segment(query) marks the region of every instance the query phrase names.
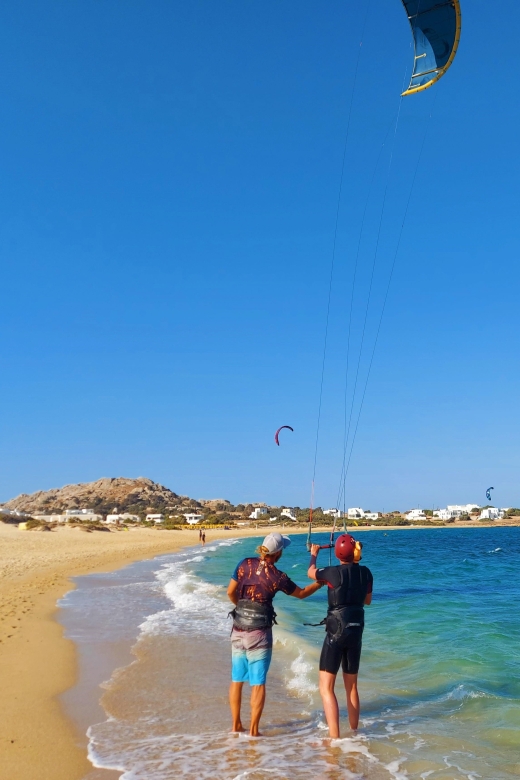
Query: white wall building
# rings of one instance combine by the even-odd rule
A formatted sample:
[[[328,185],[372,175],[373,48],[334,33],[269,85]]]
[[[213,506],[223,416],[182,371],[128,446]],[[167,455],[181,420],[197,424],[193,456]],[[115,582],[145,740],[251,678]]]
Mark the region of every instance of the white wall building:
[[[452,519],[454,516],[450,510],[446,509],[440,509],[442,510],[437,510],[433,511],[433,516],[439,519],[444,521]]]
[[[73,509],[71,510],[66,510],[64,514],[65,518],[65,521],[72,520],[78,520],[88,522],[95,522],[93,523],[101,522],[103,518],[102,515],[96,513],[91,509]]]
[[[348,520],[349,519],[360,519],[365,517],[365,513],[363,509],[361,508],[348,508],[347,513]]]
[[[139,516],[127,513],[115,513],[113,514],[107,514],[105,522],[108,524],[115,524],[119,522],[132,521],[137,522],[141,520]]]
[[[253,510],[253,512],[248,516],[252,519],[256,520],[261,519],[259,518],[268,514],[268,509],[265,507],[258,507]]]
[[[49,515],[41,513],[35,513],[30,515],[35,519],[45,522],[50,522],[65,523],[68,518],[65,514],[53,514]]]
[[[482,510],[480,514],[479,519],[484,519],[495,520],[503,518],[506,510],[505,508],[501,509],[492,507]]]
[[[450,517],[455,517],[466,514],[470,514],[472,511],[479,510],[480,506],[473,503],[463,505],[448,505],[447,510],[452,513]]]
[[[160,524],[164,523],[164,515],[160,513],[154,513],[150,514],[147,514],[145,518],[147,522],[152,522],[156,524]]]
[[[369,512],[365,513],[365,519],[370,520],[377,520],[379,517],[379,513],[377,512]]]
[[[194,525],[204,520],[204,514],[189,513],[184,515],[187,523],[191,525]]]
[[[331,508],[323,511],[323,514],[326,515],[339,519],[342,515],[341,511],[339,509],[335,508]]]
[[[281,514],[282,517],[286,517],[290,520],[292,521],[296,521],[297,519],[292,508],[283,508],[280,514]]]
[[[405,514],[405,518],[413,522],[418,522],[422,521],[427,520],[427,518],[422,509],[414,509]]]

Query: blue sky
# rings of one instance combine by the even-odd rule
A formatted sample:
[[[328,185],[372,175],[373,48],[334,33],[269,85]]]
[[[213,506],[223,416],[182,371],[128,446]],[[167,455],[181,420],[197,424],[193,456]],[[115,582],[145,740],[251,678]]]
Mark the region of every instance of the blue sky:
[[[499,16],[482,0],[464,3],[461,47],[451,71],[432,89],[402,101],[395,141],[393,131],[403,79],[411,65],[410,33],[401,3],[271,0],[49,2],[23,1],[0,10],[1,287],[0,330],[0,498],[107,476],[147,476],[185,495],[304,506],[309,504],[330,270],[344,137],[353,94],[338,228],[316,477],[316,504],[336,504],[342,462],[345,370],[350,297],[357,244],[366,202],[353,311],[349,394],[352,389],[380,217],[381,227],[354,413],[356,418],[384,295],[415,168],[419,165],[353,452],[347,483],[347,505],[382,510],[485,500],[484,489],[493,484],[498,505],[519,505],[519,271],[520,119],[514,58],[520,9],[507,0]],[[272,434],[282,423],[294,426],[277,449]],[[365,14],[366,24],[354,91],[354,75]]]

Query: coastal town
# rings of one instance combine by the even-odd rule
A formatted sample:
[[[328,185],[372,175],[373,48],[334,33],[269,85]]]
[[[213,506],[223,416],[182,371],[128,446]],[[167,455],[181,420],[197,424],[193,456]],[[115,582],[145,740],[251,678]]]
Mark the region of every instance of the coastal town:
[[[62,525],[81,525],[85,528],[116,528],[136,526],[176,529],[193,526],[221,526],[227,528],[259,527],[272,525],[299,526],[308,523],[311,512],[310,507],[271,506],[265,503],[233,504],[228,499],[193,499],[178,494],[147,478],[104,478],[95,482],[70,485],[57,489],[22,495],[0,505],[0,517],[4,522],[17,523],[21,530],[52,528]],[[326,526],[343,523],[359,527],[434,525],[475,522],[492,523],[507,520],[520,515],[520,510],[510,507],[481,506],[475,503],[448,505],[443,508],[414,508],[403,511],[372,511],[361,507],[337,508],[312,508],[312,516],[314,524]]]

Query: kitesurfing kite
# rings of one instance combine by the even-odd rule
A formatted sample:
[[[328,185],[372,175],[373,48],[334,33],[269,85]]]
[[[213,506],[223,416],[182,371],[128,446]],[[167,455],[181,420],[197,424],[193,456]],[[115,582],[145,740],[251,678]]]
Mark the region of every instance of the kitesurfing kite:
[[[491,495],[490,491],[495,489],[493,488],[495,487],[489,487],[486,491],[486,497],[488,501],[491,501]]]
[[[406,12],[409,20],[414,41],[414,64],[409,87],[401,94],[408,95],[428,88],[443,76],[452,63],[456,53],[460,38],[461,26],[461,14],[459,0],[402,0]]]
[[[283,426],[282,426],[277,430],[275,434],[274,439],[277,445],[279,446],[279,435],[280,431],[284,429],[288,429],[294,432],[294,430],[291,426],[285,425]]]

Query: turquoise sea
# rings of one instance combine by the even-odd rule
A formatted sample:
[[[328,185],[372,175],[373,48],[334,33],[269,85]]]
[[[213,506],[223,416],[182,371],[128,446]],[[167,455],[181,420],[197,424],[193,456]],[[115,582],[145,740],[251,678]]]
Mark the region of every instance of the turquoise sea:
[[[324,629],[305,627],[303,622],[318,622],[326,612],[326,594],[323,590],[303,602],[278,593],[275,602],[278,618],[273,666],[268,685],[268,702],[261,727],[266,739],[230,735],[226,696],[229,677],[229,606],[224,593],[236,563],[253,552],[260,539],[223,540],[130,566],[113,574],[83,576],[62,602],[62,619],[67,632],[79,645],[83,679],[94,680],[93,659],[107,659],[107,648],[132,646],[132,653],[117,670],[104,668],[102,711],[97,723],[89,723],[90,758],[95,766],[116,769],[125,780],[167,780],[175,778],[234,780],[367,778],[371,779],[502,780],[520,777],[520,528],[450,529],[363,532],[363,561],[374,574],[374,598],[367,610],[359,684],[361,699],[361,727],[355,735],[349,731],[340,680],[337,688],[342,708],[342,739],[328,741],[317,688],[317,667]],[[305,585],[308,560],[304,535],[294,535],[279,564],[299,585]],[[328,565],[329,551],[321,551],[319,564]]]

